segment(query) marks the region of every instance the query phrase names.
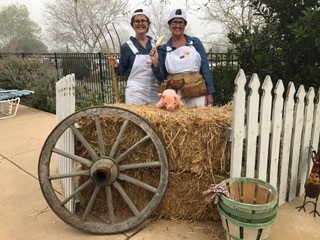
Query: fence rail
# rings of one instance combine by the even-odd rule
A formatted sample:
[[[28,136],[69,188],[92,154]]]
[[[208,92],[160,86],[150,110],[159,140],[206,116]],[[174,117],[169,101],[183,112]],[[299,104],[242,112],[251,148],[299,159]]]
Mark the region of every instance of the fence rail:
[[[99,53],[41,53],[37,54],[33,53],[0,53],[0,58],[2,58],[13,55],[23,58],[30,59],[39,59],[42,61],[55,66],[57,73],[57,81],[68,74],[75,74],[77,95],[81,99],[99,99],[103,102],[108,103],[114,103],[114,95],[113,91],[111,70],[106,60],[109,54]],[[234,54],[228,53],[218,53],[208,52],[207,55],[209,63],[209,66],[212,70],[217,67],[225,66],[238,68],[238,63]],[[124,101],[124,94],[126,83],[126,77],[118,77],[120,96]],[[114,56],[115,54],[109,53]]]
[[[257,75],[253,74],[248,84],[244,71],[240,70],[235,81],[235,89],[233,107],[233,122],[231,138],[232,143],[231,152],[231,168],[230,172],[232,177],[237,177],[242,176],[259,178],[270,183],[278,190],[279,196],[279,204],[282,204],[304,194],[304,184],[311,167],[310,165],[311,155],[310,146],[317,150],[319,145],[320,117],[319,90],[316,94],[312,86],[307,93],[302,85],[296,90],[294,84],[290,82],[285,93],[283,84],[280,79],[274,88],[270,77],[268,75],[261,86]]]

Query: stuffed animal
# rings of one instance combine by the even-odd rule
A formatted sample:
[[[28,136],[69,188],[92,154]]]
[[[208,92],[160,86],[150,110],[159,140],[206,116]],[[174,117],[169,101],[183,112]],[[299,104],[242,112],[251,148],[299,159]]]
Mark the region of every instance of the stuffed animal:
[[[167,110],[172,111],[178,107],[179,107],[183,105],[181,101],[180,100],[180,95],[177,94],[175,90],[171,89],[167,89],[162,93],[157,94],[160,96],[160,100],[156,105],[156,107],[161,108],[166,107]]]

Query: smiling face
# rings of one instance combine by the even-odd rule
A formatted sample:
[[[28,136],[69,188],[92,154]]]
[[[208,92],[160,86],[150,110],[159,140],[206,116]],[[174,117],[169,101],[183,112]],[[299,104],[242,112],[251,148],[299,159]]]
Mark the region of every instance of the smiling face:
[[[184,32],[186,25],[186,21],[182,18],[173,18],[173,19],[169,21],[169,28],[173,35],[183,35],[184,33]]]
[[[147,17],[143,14],[139,14],[134,16],[133,16],[131,20],[131,25],[136,33],[139,34],[147,33],[149,29],[150,23],[150,21],[148,17]]]

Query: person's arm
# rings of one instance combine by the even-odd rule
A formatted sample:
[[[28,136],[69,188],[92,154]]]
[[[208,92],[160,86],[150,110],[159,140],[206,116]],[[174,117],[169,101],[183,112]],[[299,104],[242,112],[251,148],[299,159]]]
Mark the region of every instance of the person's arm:
[[[163,82],[167,76],[167,72],[165,66],[166,49],[165,45],[161,45],[163,46],[158,47],[156,53],[154,53],[158,55],[158,65],[156,66],[152,65],[152,70],[159,84]]]
[[[200,55],[201,57],[201,61],[200,72],[202,75],[206,83],[207,89],[209,94],[214,94],[216,91],[214,85],[212,74],[210,70],[208,61],[206,53],[203,45],[199,39],[195,37],[194,39],[193,37],[194,46]]]
[[[119,75],[129,75],[131,71],[134,60],[135,55],[133,54],[130,48],[127,43],[123,43],[120,50],[120,55],[119,62],[115,68],[115,72]]]

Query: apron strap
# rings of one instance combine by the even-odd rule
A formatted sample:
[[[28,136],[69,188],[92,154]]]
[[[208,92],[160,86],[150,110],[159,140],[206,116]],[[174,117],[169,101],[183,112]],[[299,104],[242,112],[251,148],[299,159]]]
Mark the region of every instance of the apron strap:
[[[190,43],[186,45],[188,46],[193,46],[193,41],[192,40],[189,42]]]
[[[139,53],[138,49],[134,46],[133,42],[129,39],[127,42],[128,45],[132,51],[135,55]]]
[[[166,48],[167,52],[170,52],[174,50],[170,47],[172,46],[167,46]]]

